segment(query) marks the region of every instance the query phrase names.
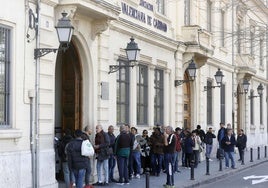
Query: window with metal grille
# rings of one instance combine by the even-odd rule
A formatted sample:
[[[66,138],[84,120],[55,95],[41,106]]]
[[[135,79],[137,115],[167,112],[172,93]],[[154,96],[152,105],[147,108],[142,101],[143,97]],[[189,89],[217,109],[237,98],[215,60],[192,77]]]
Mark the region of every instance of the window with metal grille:
[[[164,15],[165,15],[165,0],[156,0],[157,8],[158,12]]]
[[[211,125],[212,123],[212,89],[208,89],[210,90],[207,90],[207,125]],[[211,80],[207,80],[207,86],[210,87],[212,86],[212,82]]]
[[[10,80],[10,42],[11,44],[10,37],[10,29],[3,27],[0,24],[0,127],[9,126],[9,118],[10,92],[9,82]]]
[[[220,105],[221,109],[220,107],[221,118],[221,122],[225,124],[225,84],[222,84],[221,87],[221,91],[220,89],[221,94],[220,99],[220,103],[221,107]]]
[[[187,27],[188,26],[191,24],[190,22],[190,18],[191,10],[190,12],[191,6],[191,1],[189,0],[184,0],[184,23]]]
[[[127,67],[123,67],[122,69],[121,67],[117,73],[117,124],[119,125],[129,123],[129,68]],[[119,61],[119,65],[125,65],[127,62],[123,60],[120,59]]]
[[[139,64],[138,66],[137,77],[137,124],[140,125],[147,125],[148,104],[148,67],[144,65]]]
[[[163,70],[155,69],[155,77],[154,86],[155,90],[154,105],[154,121],[155,125],[158,124],[163,124],[163,107],[164,109],[163,100],[164,89],[163,84]]]
[[[251,125],[254,125],[254,96],[253,98],[254,94],[254,91],[252,91],[254,90],[250,91],[250,121]]]
[[[207,30],[211,32],[212,30],[212,24],[211,26],[212,22],[212,4],[211,0],[207,0]]]

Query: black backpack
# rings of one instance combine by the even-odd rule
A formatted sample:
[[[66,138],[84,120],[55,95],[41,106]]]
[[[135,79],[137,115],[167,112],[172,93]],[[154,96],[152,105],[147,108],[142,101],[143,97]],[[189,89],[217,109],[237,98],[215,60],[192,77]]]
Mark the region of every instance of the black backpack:
[[[60,158],[63,162],[66,162],[67,160],[67,156],[65,150],[67,144],[73,139],[72,136],[68,135],[66,135],[59,141],[58,146],[58,154]]]

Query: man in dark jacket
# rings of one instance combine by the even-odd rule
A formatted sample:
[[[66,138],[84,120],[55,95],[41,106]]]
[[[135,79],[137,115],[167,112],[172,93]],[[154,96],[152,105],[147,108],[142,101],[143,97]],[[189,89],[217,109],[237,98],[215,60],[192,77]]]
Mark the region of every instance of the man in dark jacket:
[[[210,155],[212,150],[213,144],[213,139],[216,138],[215,134],[213,134],[212,129],[211,127],[210,127],[207,133],[206,133],[204,141],[206,145],[206,158],[208,158],[211,162],[212,160],[211,158],[210,160]]]
[[[238,133],[237,139],[237,143],[236,145],[238,148],[239,153],[239,157],[240,157],[238,161],[240,161],[245,162],[243,161],[244,159],[244,150],[246,147],[247,140],[247,136],[244,133],[243,129],[240,129]]]
[[[131,136],[127,131],[127,126],[123,125],[121,125],[120,128],[120,133],[117,137],[115,143],[115,152],[117,157],[117,161],[119,176],[119,180],[118,184],[120,185],[129,184],[129,178],[128,165],[130,153],[130,151],[133,146],[133,140]]]
[[[116,138],[114,134],[114,128],[111,124],[108,128],[108,134],[110,143],[109,147],[112,148],[113,152],[114,153],[110,155],[108,163],[109,169],[109,181],[112,182],[117,182],[114,178],[114,170],[116,163],[114,150],[115,142],[115,138]]]
[[[74,173],[76,186],[78,188],[82,188],[83,186],[83,181],[85,177],[86,168],[88,163],[87,157],[81,155],[81,147],[83,140],[81,137],[83,134],[84,133],[80,130],[76,130],[75,133],[75,139],[70,142],[69,143],[66,147],[68,164],[70,170]]]
[[[231,168],[235,169],[236,167],[235,168],[234,153],[234,147],[236,144],[236,140],[233,134],[233,133],[232,129],[227,129],[227,135],[222,139],[221,144],[224,150],[225,154],[225,164],[226,168],[229,168],[229,159],[231,159]]]
[[[224,137],[226,133],[226,131],[224,123],[220,123],[220,129],[218,131],[217,137],[219,145],[219,148],[222,149],[222,145],[220,144],[223,142],[221,142]]]
[[[98,181],[92,185],[96,186],[108,186],[109,184],[109,171],[108,160],[110,156],[107,152],[109,148],[110,140],[108,134],[104,132],[102,127],[101,125],[97,125],[96,128],[95,143],[95,147],[94,145],[95,151],[95,152],[97,155],[96,160],[97,158],[97,173]],[[102,167],[104,170],[104,181],[102,181]]]

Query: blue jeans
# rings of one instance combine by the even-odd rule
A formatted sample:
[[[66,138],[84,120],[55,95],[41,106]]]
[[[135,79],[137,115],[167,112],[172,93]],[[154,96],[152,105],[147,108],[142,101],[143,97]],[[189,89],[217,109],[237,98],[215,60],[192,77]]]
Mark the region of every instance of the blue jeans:
[[[66,187],[67,188],[71,187],[70,186],[71,182],[74,183],[75,179],[73,172],[70,171],[68,166],[68,162],[62,162],[63,173],[64,175],[64,180]]]
[[[78,170],[74,169],[71,171],[73,171],[75,179],[76,187],[77,188],[83,188],[83,183],[85,175],[86,170],[84,169],[80,169]]]
[[[104,182],[109,183],[109,172],[108,163],[108,159],[104,160],[98,160],[97,158],[97,172],[98,182],[100,183]],[[104,175],[105,177],[103,182],[102,180],[102,167],[104,170]]]
[[[109,180],[110,180],[114,179],[113,174],[114,176],[114,170],[116,163],[115,156],[113,155],[111,155],[109,159],[109,163],[108,161],[109,165]]]
[[[140,152],[134,151],[132,151],[132,165],[130,167],[130,174],[134,174],[134,171],[136,174],[140,174],[141,168],[141,156]],[[135,170],[134,168],[135,165]]]
[[[234,168],[235,168],[234,153],[235,152],[226,152],[225,150],[225,166],[228,167],[229,167],[229,159],[231,159],[231,167]]]
[[[210,156],[212,149],[213,146],[209,144],[206,144],[206,155],[205,153],[206,157],[206,158],[210,158]]]
[[[161,170],[162,166],[162,163],[164,156],[163,154],[152,154],[151,157],[151,161],[152,173],[155,174],[155,173],[159,174]]]
[[[164,160],[166,169],[167,179],[166,185],[168,185],[173,186],[174,184],[174,177],[173,168],[174,170],[173,164],[174,158],[173,160],[174,154],[172,153],[165,153],[164,156]]]
[[[181,151],[178,152],[177,150],[174,154],[174,163],[173,164],[174,168],[174,172],[180,171],[179,170],[179,163]]]
[[[125,182],[129,182],[128,166],[129,158],[127,157],[117,156],[117,162],[119,174],[119,182],[121,183]],[[123,180],[124,178],[124,182]]]
[[[88,160],[88,164],[86,169],[85,178],[85,184],[88,185],[90,184],[90,180],[91,170],[91,165],[89,157]]]

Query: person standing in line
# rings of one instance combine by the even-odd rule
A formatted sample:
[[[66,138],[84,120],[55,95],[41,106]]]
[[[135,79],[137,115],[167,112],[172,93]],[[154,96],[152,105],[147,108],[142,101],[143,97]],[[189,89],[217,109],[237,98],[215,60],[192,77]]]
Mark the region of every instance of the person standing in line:
[[[163,186],[166,188],[175,188],[174,183],[174,177],[173,168],[174,170],[173,164],[174,158],[173,160],[176,144],[176,140],[175,136],[173,132],[173,128],[171,126],[167,126],[165,131],[164,134],[164,159],[166,170],[167,177],[166,184]]]
[[[90,182],[91,168],[91,161],[89,157],[87,157],[88,163],[86,170],[85,177],[85,184],[86,186],[90,186]],[[87,125],[86,127],[85,125],[84,131],[82,137],[83,140],[89,140],[91,143],[90,138],[90,137],[92,133],[92,131],[89,125]]]
[[[244,133],[243,129],[240,129],[238,133],[237,140],[236,148],[237,146],[239,153],[239,160],[237,161],[240,161],[245,162],[241,160],[245,159],[244,158],[244,151],[246,147],[247,140],[247,136]]]
[[[111,124],[108,128],[108,134],[110,143],[109,147],[112,148],[113,152],[114,153],[110,155],[108,163],[109,167],[109,182],[117,182],[114,178],[114,169],[116,164],[115,153],[114,149],[115,143],[115,138],[116,138],[114,134],[114,128]]]
[[[141,165],[143,169],[143,173],[141,174],[145,174],[145,172],[150,172],[151,165],[149,164],[151,163],[150,158],[150,153],[149,140],[148,131],[145,129],[144,128],[142,135],[142,136],[145,141],[146,142],[142,145],[141,146]]]
[[[191,165],[191,163],[193,160],[193,148],[195,144],[194,143],[194,139],[193,141],[192,135],[190,131],[186,131],[185,134],[185,138],[184,142],[185,146],[185,168],[186,168],[190,169]]]
[[[127,132],[127,128],[125,125],[121,125],[120,128],[120,133],[117,137],[115,143],[115,152],[117,159],[117,163],[119,175],[119,179],[118,184],[120,185],[129,184],[129,178],[128,165],[130,153],[130,151],[133,146],[133,139],[132,139],[130,134],[128,133]]]
[[[106,151],[110,144],[109,142],[109,138],[108,134],[104,132],[102,126],[97,124],[96,129],[95,144],[94,149],[95,147],[95,152],[97,155],[97,175],[98,181],[92,185],[97,186],[108,186],[109,184],[109,173],[108,160],[110,156],[108,155]],[[104,170],[104,181],[102,181],[102,167]]]
[[[83,181],[85,177],[86,168],[88,164],[88,157],[82,156],[81,153],[81,146],[83,141],[82,137],[83,133],[81,130],[76,130],[74,134],[75,135],[75,139],[70,142],[69,143],[66,147],[68,163],[69,168],[74,174],[76,186],[76,188],[83,188]]]
[[[163,159],[164,159],[164,153],[163,149],[164,145],[164,137],[162,133],[160,131],[160,127],[156,126],[158,127],[154,127],[154,131],[150,137],[150,141],[149,144],[151,147],[151,159],[152,175],[155,176],[159,176],[161,171]]]
[[[197,168],[199,161],[199,157],[200,157],[199,153],[201,145],[201,140],[199,136],[196,131],[192,131],[192,137],[194,142],[193,151],[194,164],[194,168]]]
[[[179,127],[178,126],[175,130],[176,142],[176,144],[174,156],[174,173],[176,173],[176,172],[180,173],[179,168],[179,162],[181,159],[181,140],[180,136],[181,132],[181,128]]]
[[[64,177],[64,181],[66,186],[66,188],[68,188],[74,183],[75,179],[73,174],[69,168],[67,158],[66,150],[66,146],[67,146],[69,142],[73,140],[72,134],[70,129],[66,129],[63,133],[64,133],[64,135],[60,141],[59,144],[58,149],[58,153],[62,163],[62,168]]]
[[[210,157],[213,145],[213,139],[217,137],[215,136],[217,135],[213,134],[212,129],[212,127],[209,127],[209,129],[206,134],[205,137],[204,141],[206,145],[206,158],[208,158],[210,162],[211,161],[212,161],[211,157]]]
[[[217,137],[219,145],[219,148],[222,149],[223,149],[221,143],[223,142],[221,142],[225,135],[226,131],[224,123],[220,123],[220,129],[218,131]]]
[[[222,139],[222,145],[224,149],[225,155],[225,167],[228,168],[229,168],[229,158],[231,161],[231,167],[232,169],[236,169],[235,165],[234,156],[234,147],[236,144],[236,140],[233,134],[233,133],[232,129],[228,129],[227,131],[227,135]]]
[[[131,171],[131,167],[133,163],[132,153],[133,149],[134,148],[130,148],[130,153],[128,159],[129,160],[128,163],[128,172],[129,178],[127,179],[131,180],[132,178]],[[134,143],[135,137],[131,132],[130,126],[129,124],[125,124],[126,129],[125,129],[127,134],[129,134],[131,138],[133,143]]]
[[[141,169],[141,145],[145,144],[145,140],[143,139],[141,135],[139,135],[136,128],[134,127],[131,128],[131,133],[133,134],[135,139],[134,140],[133,148],[131,158],[132,156],[132,162],[133,162],[130,169],[131,169],[130,173],[132,178],[135,177],[139,179],[140,179]]]

